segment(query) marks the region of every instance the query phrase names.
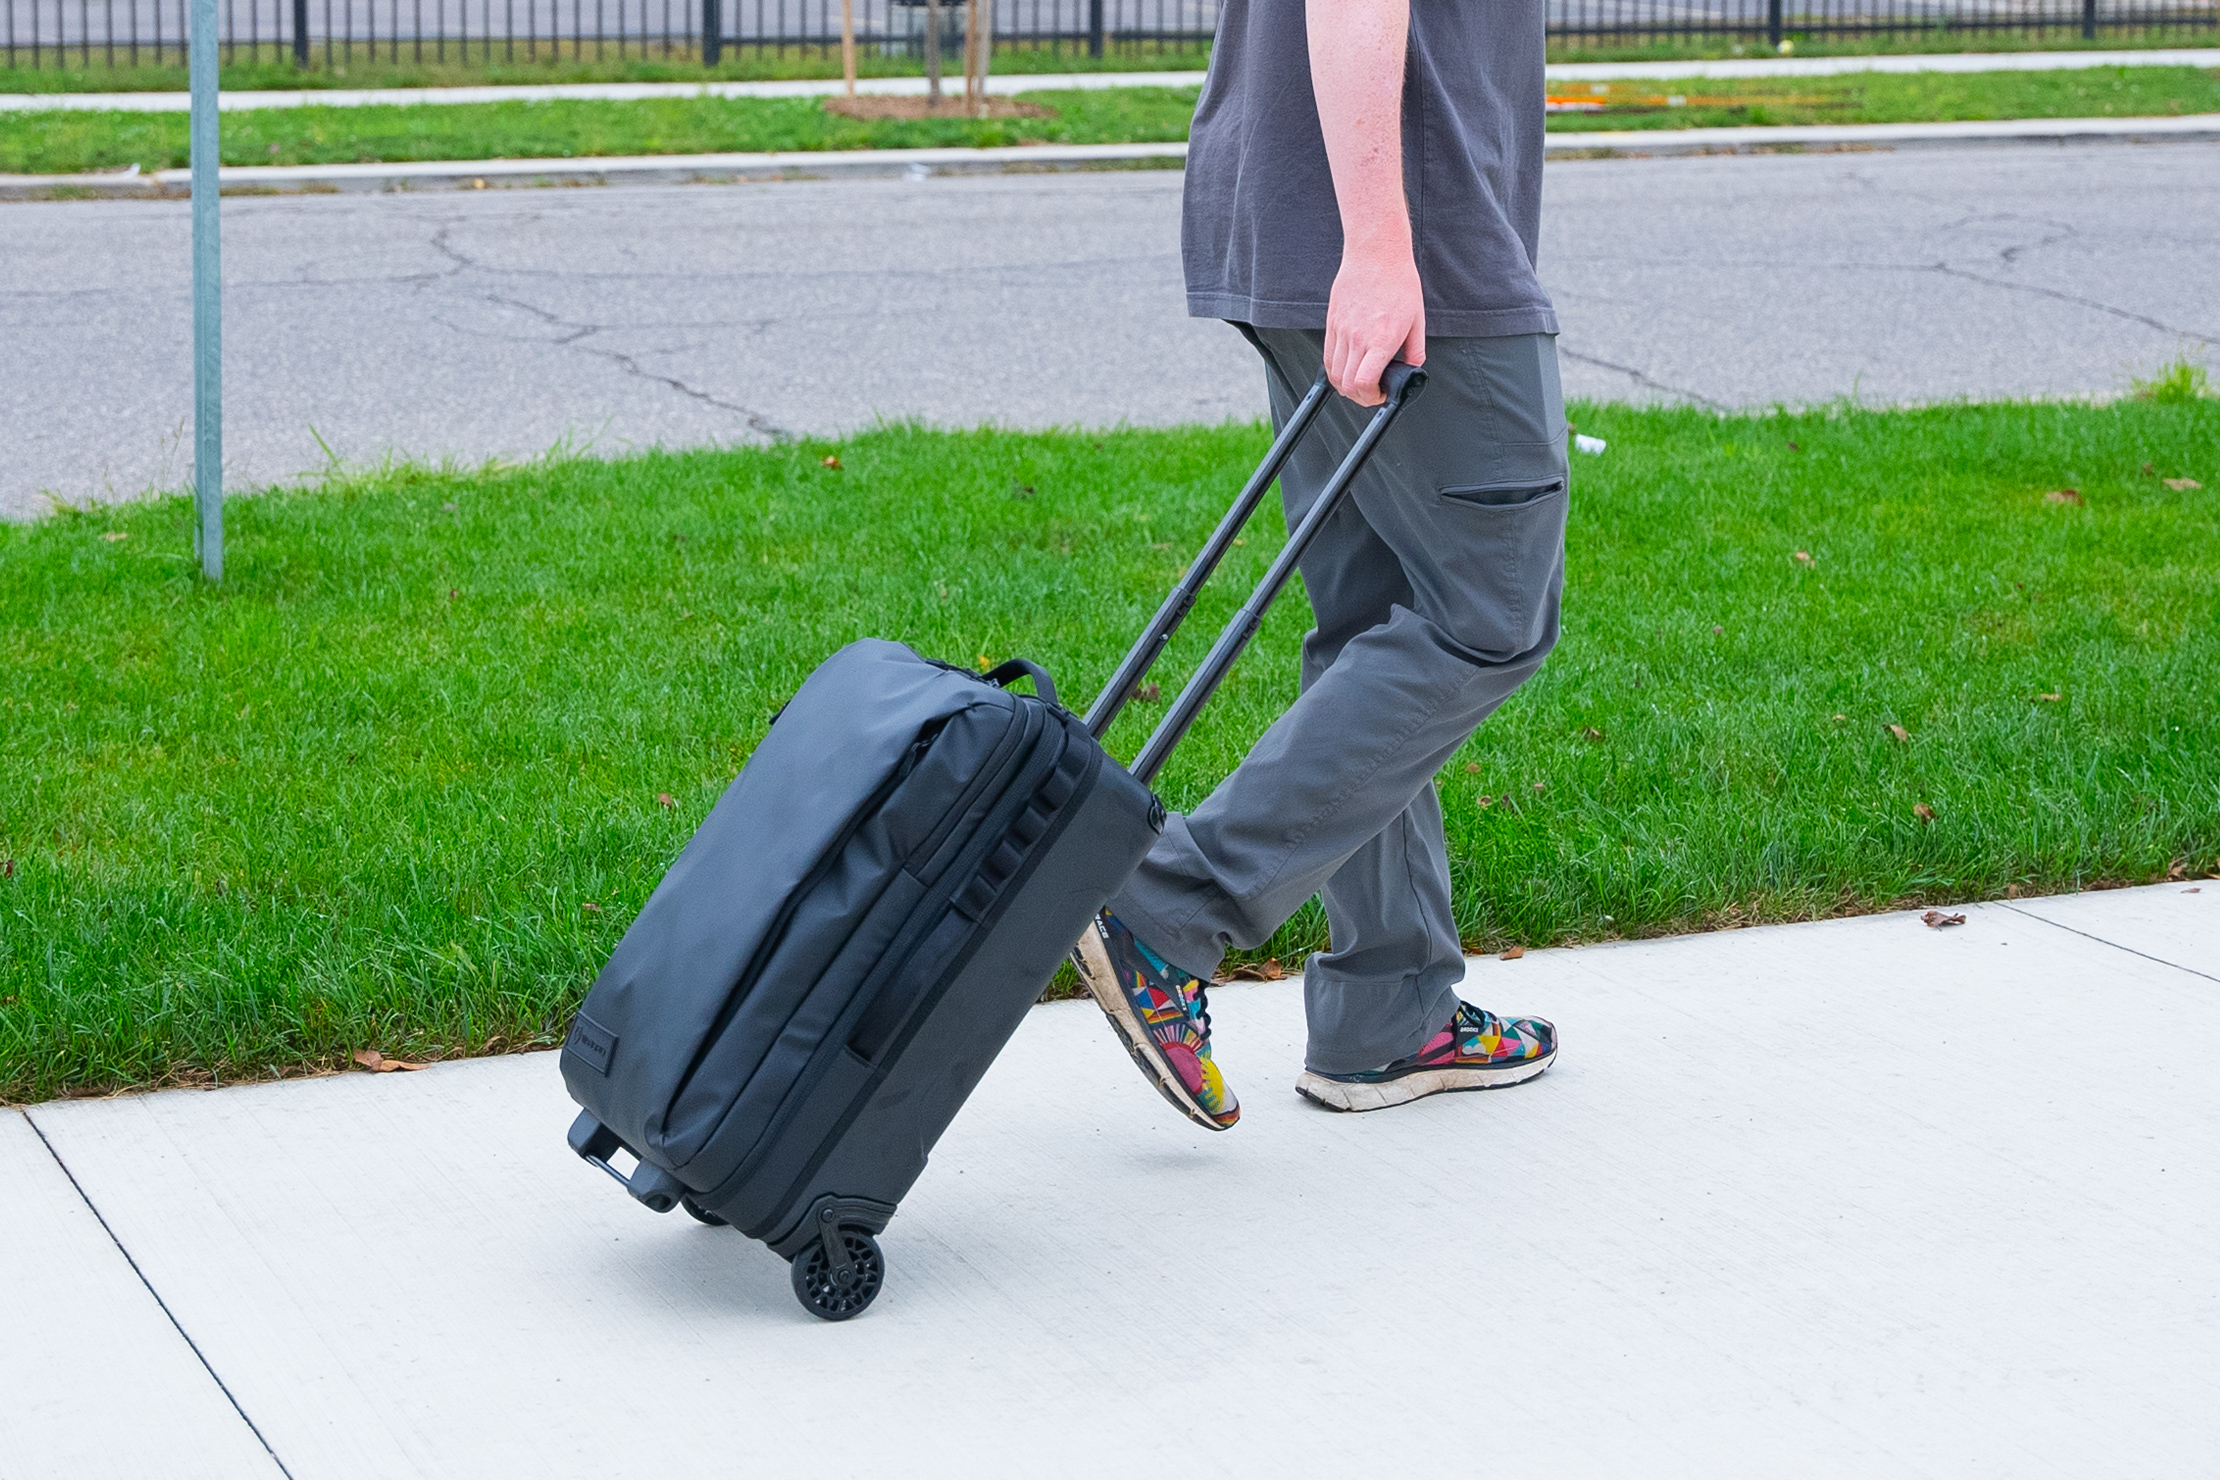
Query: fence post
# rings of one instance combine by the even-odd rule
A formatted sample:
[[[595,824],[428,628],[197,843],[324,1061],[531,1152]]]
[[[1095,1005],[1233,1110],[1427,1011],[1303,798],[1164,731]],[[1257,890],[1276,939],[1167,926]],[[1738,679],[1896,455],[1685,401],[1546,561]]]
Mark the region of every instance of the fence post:
[[[219,582],[223,567],[219,191],[218,33],[216,0],[191,0],[188,65],[191,95],[189,130],[191,185],[195,439],[194,477],[195,545],[206,578]]]
[[[703,0],[703,20],[702,59],[705,66],[714,67],[721,61],[722,42],[721,9],[720,0]]]
[[[2094,40],[2097,35],[2097,0],[2083,0],[2081,33],[2084,40]]]
[[[1769,45],[1777,51],[1783,40],[1783,0],[1768,0],[1767,15],[1767,36]]]
[[[1090,57],[1100,58],[1104,53],[1105,39],[1105,0],[1090,0],[1089,11],[1088,53]]]
[[[308,0],[292,0],[292,47],[295,64],[299,68],[307,68],[310,62],[310,45],[308,33]]]

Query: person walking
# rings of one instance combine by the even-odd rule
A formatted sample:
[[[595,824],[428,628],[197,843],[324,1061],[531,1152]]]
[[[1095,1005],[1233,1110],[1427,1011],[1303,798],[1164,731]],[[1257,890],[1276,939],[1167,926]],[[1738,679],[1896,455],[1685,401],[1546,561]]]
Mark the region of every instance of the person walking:
[[[1081,976],[1147,1077],[1191,1120],[1222,1130],[1239,1120],[1238,1100],[1212,1055],[1206,989],[1227,949],[1258,947],[1314,893],[1323,897],[1331,941],[1303,970],[1308,1039],[1299,1093],[1333,1110],[1373,1110],[1445,1091],[1496,1088],[1539,1076],[1557,1054],[1555,1027],[1538,1017],[1505,1018],[1458,998],[1464,969],[1435,773],[1542,661],[1557,642],[1569,476],[1553,308],[1535,273],[1543,150],[1544,16],[1539,0],[1225,0],[1187,156],[1182,242],[1190,315],[1231,321],[1263,358],[1274,421],[1282,426],[1322,368],[1338,392],[1279,480],[1289,527],[1303,516],[1356,436],[1392,359],[1426,365],[1429,387],[1397,421],[1299,566],[1316,620],[1302,647],[1301,696],[1195,811],[1177,816],[1074,952]]]

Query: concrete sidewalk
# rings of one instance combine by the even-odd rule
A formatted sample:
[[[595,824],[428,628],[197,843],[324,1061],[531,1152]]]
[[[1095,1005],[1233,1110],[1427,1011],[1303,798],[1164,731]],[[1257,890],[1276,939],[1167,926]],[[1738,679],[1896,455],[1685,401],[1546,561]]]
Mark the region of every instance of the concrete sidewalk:
[[[1898,74],[2076,70],[2104,67],[2194,66],[2220,68],[2220,47],[2137,50],[1895,55],[1815,58],[1767,57],[1689,61],[1551,64],[1545,71],[1550,82],[1631,79],[1805,77],[1877,72]],[[218,107],[225,112],[274,108],[390,106],[569,100],[624,101],[687,97],[782,98],[831,96],[845,89],[835,78],[784,81],[680,83],[602,83],[369,89],[234,90],[221,94]],[[993,94],[1138,87],[1199,88],[1206,75],[1199,71],[1147,71],[1119,73],[993,74],[988,87]],[[191,106],[188,92],[0,94],[0,112],[55,110],[183,112]],[[929,88],[922,76],[859,79],[857,93],[867,95],[922,96]]]
[[[419,1073],[49,1104],[0,1119],[0,1330],[0,1475],[41,1476],[644,1476],[1362,1475],[1487,1472],[1614,1476],[2198,1475],[2220,1449],[2220,1296],[2211,1277],[2220,1210],[2209,1168],[2220,1147],[2220,882],[1971,907],[1965,927],[1933,931],[1909,913],[1476,962],[1467,995],[1558,1020],[1567,1045],[1559,1066],[1534,1086],[1344,1119],[1297,1101],[1301,1002],[1288,982],[1215,993],[1221,1059],[1245,1099],[1244,1124],[1218,1137],[1176,1120],[1140,1081],[1086,1003],[1035,1010],[887,1232],[887,1293],[854,1324],[826,1327],[800,1312],[779,1260],[734,1234],[644,1212],[563,1148],[569,1109],[549,1055],[463,1062]]]

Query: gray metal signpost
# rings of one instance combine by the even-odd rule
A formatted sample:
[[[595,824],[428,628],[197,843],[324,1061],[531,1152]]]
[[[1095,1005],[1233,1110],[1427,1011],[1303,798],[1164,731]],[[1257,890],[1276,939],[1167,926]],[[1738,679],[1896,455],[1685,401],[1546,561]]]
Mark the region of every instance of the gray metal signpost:
[[[191,99],[190,144],[193,263],[193,314],[195,409],[195,545],[206,577],[220,581],[223,567],[219,192],[218,33],[216,0],[191,0],[189,50]]]

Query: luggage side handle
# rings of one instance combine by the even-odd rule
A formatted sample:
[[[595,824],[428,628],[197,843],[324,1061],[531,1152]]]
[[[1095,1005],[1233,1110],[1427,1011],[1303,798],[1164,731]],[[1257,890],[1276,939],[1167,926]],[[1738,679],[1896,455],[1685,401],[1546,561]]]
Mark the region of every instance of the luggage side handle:
[[[1129,767],[1130,774],[1148,786],[1251,639],[1308,546],[1331,515],[1401,410],[1424,390],[1425,370],[1397,361],[1383,373],[1380,384],[1386,396],[1316,500],[1293,531],[1252,594],[1235,615]]]
[[[624,1146],[617,1134],[600,1123],[590,1111],[582,1111],[569,1130],[568,1142],[575,1153],[619,1182],[633,1198],[657,1213],[666,1213],[678,1204],[686,1189],[670,1174],[641,1159],[629,1178],[610,1165],[608,1158]]]
[[[1019,677],[1031,677],[1039,697],[1052,706],[1060,707],[1057,692],[1052,678],[1041,665],[1023,658],[1013,658],[985,672],[982,676],[985,681],[1006,688]]]

